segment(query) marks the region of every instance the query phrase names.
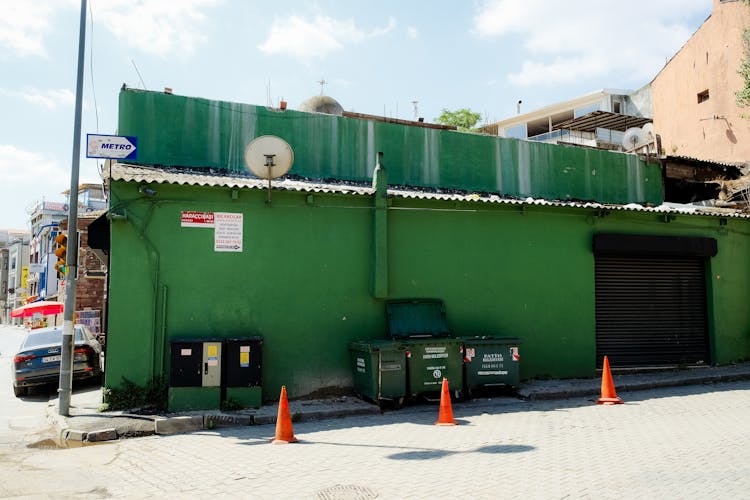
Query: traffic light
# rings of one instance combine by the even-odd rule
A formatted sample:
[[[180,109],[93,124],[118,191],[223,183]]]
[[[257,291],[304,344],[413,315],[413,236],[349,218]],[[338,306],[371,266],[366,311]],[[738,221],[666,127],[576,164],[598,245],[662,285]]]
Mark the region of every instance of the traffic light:
[[[66,269],[66,255],[67,236],[63,233],[59,233],[55,239],[55,243],[58,245],[54,253],[58,259],[55,268],[59,275],[64,276]]]

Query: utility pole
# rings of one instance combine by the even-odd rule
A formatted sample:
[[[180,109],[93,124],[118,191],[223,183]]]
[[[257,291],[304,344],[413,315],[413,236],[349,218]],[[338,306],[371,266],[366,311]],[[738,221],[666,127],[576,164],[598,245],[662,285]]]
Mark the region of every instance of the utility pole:
[[[78,59],[75,115],[73,131],[73,140],[68,217],[68,249],[66,255],[64,312],[59,387],[59,405],[58,409],[59,415],[69,416],[69,412],[72,384],[74,337],[74,315],[76,304],[78,240],[77,225],[78,192],[80,153],[82,101],[85,45],[86,12],[87,0],[81,0]]]

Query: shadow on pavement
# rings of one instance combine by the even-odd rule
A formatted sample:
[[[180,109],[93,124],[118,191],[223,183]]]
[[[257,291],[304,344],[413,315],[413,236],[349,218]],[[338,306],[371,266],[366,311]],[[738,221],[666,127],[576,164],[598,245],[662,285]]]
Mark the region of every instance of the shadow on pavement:
[[[743,390],[750,390],[750,381],[744,380],[739,381],[734,381],[718,383],[710,383],[698,385],[691,385],[675,386],[666,388],[644,389],[637,389],[622,391],[618,391],[618,396],[624,400],[625,404],[629,403],[642,402],[654,399],[658,399],[696,395]]]
[[[319,432],[402,424],[406,423],[418,426],[433,426],[438,414],[438,405],[429,405],[407,406],[399,410],[386,411],[380,414],[298,422],[294,423],[295,433],[302,443],[329,444],[343,446],[369,446],[378,447],[378,445],[333,443],[306,440],[300,437],[309,432]],[[539,400],[529,401],[506,397],[464,401],[453,404],[453,411],[459,425],[476,425],[471,419],[485,415],[509,414],[523,412],[564,412],[577,408],[595,405],[595,397],[583,397],[560,400]],[[644,404],[650,400],[674,397],[750,389],[750,380],[717,384],[675,387],[617,392],[626,404]],[[274,435],[274,424],[258,426],[228,427],[212,431],[213,435],[239,440],[238,445],[249,446],[259,444],[268,444]],[[475,451],[486,453],[508,453],[529,451],[529,448],[522,445],[491,445]],[[438,453],[443,450],[421,450]],[[403,455],[400,459],[408,459],[409,455]],[[405,448],[412,452],[414,448]]]
[[[468,454],[473,453],[496,454],[521,453],[535,450],[535,447],[526,445],[486,445],[473,450],[459,451],[430,448],[424,448],[408,446],[388,445],[353,443],[345,443],[326,441],[318,441],[301,439],[296,443],[289,444],[289,446],[306,445],[315,444],[342,447],[367,448],[377,448],[397,450],[409,450],[394,453],[386,457],[395,460],[431,460],[453,455]],[[237,443],[242,446],[270,445],[271,437],[266,438],[257,438],[247,441]]]

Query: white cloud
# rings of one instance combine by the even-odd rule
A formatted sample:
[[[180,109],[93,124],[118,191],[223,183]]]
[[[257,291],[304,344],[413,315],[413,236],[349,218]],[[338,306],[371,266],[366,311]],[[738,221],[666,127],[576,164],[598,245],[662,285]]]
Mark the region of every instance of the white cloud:
[[[43,43],[45,35],[50,31],[50,22],[60,3],[41,0],[32,2],[12,0],[0,0],[0,38],[0,46],[17,57],[36,56],[46,57],[47,53]]]
[[[69,187],[70,179],[69,167],[63,167],[55,157],[36,152],[24,150],[9,144],[0,144],[0,227],[10,227],[21,228],[25,227],[28,216],[25,212],[26,207],[36,200],[43,198],[53,201],[62,201],[63,197],[60,193]]]
[[[15,98],[19,98],[25,101],[42,107],[49,110],[53,110],[59,107],[72,106],[75,101],[75,95],[70,89],[61,89],[41,90],[34,88],[26,88],[20,91],[14,91],[0,88],[0,95],[3,95]]]
[[[207,8],[215,6],[219,0],[107,0],[95,4],[93,9],[94,25],[102,25],[114,35],[128,45],[144,52],[163,57],[173,54],[188,55],[194,51],[196,46],[207,39],[203,32],[202,24],[207,19],[203,12]]]
[[[39,182],[51,177],[64,176],[68,173],[66,171],[57,161],[57,160],[39,153],[23,150],[8,144],[0,144],[0,184],[5,185],[12,183],[22,182],[32,184]]]
[[[419,31],[416,27],[410,26],[408,27],[407,28],[407,34],[411,39],[415,39],[419,37]]]
[[[15,192],[28,187],[34,187],[32,193],[40,191],[47,185],[61,185],[61,192],[66,186],[66,181],[71,174],[55,159],[36,152],[26,151],[7,144],[0,144],[0,185],[5,190]]]
[[[518,71],[508,76],[510,82],[517,85],[534,85],[564,83],[614,74],[625,74],[632,82],[642,82],[651,78],[662,66],[665,60],[676,52],[692,33],[682,20],[706,11],[706,0],[632,0],[626,4],[609,0],[577,0],[574,4],[544,0],[485,0],[474,19],[474,32],[481,37],[518,36],[522,42],[522,47],[509,47],[505,50],[522,51],[526,59]]]
[[[315,58],[324,58],[328,53],[343,49],[346,44],[361,42],[366,39],[385,35],[393,30],[396,25],[395,19],[391,18],[386,26],[368,31],[359,28],[352,19],[340,20],[318,14],[311,22],[298,16],[293,16],[282,19],[275,19],[272,24],[267,39],[257,48],[268,55],[284,54],[304,60]]]
[[[93,17],[95,29],[103,27],[127,45],[147,53],[163,57],[172,54],[188,55],[193,52],[196,46],[206,39],[201,24],[207,19],[202,11],[217,4],[221,0],[107,0],[97,1],[89,0],[91,16],[87,11],[87,22]],[[81,4],[76,0],[0,0],[0,47],[19,57],[32,55],[47,57],[47,51],[44,45],[45,39],[52,29],[60,10],[66,9],[78,12]],[[79,30],[76,23],[75,34]]]

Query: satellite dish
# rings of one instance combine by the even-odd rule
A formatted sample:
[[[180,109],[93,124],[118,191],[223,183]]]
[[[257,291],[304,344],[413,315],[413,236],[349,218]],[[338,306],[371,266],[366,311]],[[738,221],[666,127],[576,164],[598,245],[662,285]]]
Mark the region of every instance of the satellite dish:
[[[649,122],[649,123],[644,124],[642,128],[641,128],[643,135],[645,143],[650,144],[654,142],[655,138],[654,128],[653,123]]]
[[[627,129],[624,134],[622,142],[623,147],[627,151],[631,151],[640,148],[646,144],[643,132],[640,128],[636,127],[632,127]]]
[[[250,171],[259,178],[268,180],[277,178],[287,173],[293,164],[294,160],[294,155],[291,146],[284,140],[276,136],[264,135],[253,139],[247,146],[245,152],[245,162]]]

